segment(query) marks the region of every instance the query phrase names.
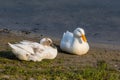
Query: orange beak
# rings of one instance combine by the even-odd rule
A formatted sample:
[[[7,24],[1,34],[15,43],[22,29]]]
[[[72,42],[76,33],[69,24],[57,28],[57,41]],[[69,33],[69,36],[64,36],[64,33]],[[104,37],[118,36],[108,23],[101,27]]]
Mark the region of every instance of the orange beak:
[[[87,40],[85,35],[83,35],[81,36],[84,42],[87,42]]]

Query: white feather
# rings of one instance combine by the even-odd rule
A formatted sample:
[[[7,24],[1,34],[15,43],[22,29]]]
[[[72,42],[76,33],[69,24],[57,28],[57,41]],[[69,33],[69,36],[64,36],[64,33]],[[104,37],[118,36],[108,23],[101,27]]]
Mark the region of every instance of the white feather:
[[[72,33],[68,31],[67,32],[63,34],[63,36],[61,40],[60,47],[63,51],[67,51],[66,52],[75,54],[80,55],[86,54],[88,52],[89,48],[88,42],[84,42],[81,37],[82,34],[85,34],[84,30],[82,28],[78,28],[76,29],[75,29],[73,33]]]
[[[21,60],[32,61],[41,61],[43,59],[54,59],[57,55],[57,49],[50,46],[40,44],[40,43],[28,41],[26,40],[22,40],[24,41],[20,41],[20,43],[13,44],[9,43],[8,43],[10,47],[11,47],[13,52],[16,56],[17,57],[19,57],[17,58]]]

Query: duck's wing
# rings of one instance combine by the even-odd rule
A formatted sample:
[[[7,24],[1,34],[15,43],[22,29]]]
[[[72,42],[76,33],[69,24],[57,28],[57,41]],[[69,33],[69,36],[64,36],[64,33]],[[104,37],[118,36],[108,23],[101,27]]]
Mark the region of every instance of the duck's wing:
[[[39,43],[26,40],[24,40],[19,43],[25,45],[32,47],[33,49],[36,48],[43,48],[43,46]]]
[[[72,33],[68,31],[67,32],[63,34],[63,36],[62,41],[65,42],[70,42],[73,37],[73,33]]]
[[[62,49],[69,48],[71,45],[73,38],[73,33],[72,33],[68,31],[67,30],[65,34],[64,32],[60,45],[60,46]]]
[[[72,37],[73,39],[73,33],[72,33],[68,31],[65,33],[65,37],[69,39],[69,41]]]
[[[8,43],[11,48],[16,51],[19,50],[21,50],[22,52],[22,50],[27,52],[29,54],[34,54],[34,52],[33,48],[29,45],[25,45],[18,43],[19,44],[14,44]]]
[[[32,41],[24,40],[19,42],[22,44],[29,44],[34,43]]]
[[[37,56],[38,60],[41,59],[54,59],[57,55],[57,49],[53,48],[49,46],[45,46],[44,49],[40,50],[42,49],[37,50],[37,53],[35,55]]]
[[[39,43],[31,41],[25,40],[19,42],[22,44],[27,45],[33,45],[34,46],[39,45]]]
[[[28,61],[29,56],[32,54],[31,51],[29,51],[22,48],[24,47],[17,46],[14,44],[8,43],[9,45],[12,49],[13,54],[15,54],[17,58],[21,60],[25,60]],[[30,49],[29,48],[29,50],[30,50]]]
[[[8,43],[10,47],[11,47],[14,54],[21,60],[25,60],[30,61],[30,60],[35,61],[40,61],[42,59],[41,55],[38,55],[42,53],[43,53],[44,49],[45,48],[41,45],[37,45],[37,47],[32,47],[29,45],[25,45],[18,43],[19,44],[14,44]]]

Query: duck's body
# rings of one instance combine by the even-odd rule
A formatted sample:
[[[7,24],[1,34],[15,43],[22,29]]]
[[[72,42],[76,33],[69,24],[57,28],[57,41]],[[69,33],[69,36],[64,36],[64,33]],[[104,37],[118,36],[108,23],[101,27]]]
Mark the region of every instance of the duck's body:
[[[68,52],[69,53],[77,54],[78,55],[82,55],[87,53],[89,49],[89,45],[85,37],[85,34],[83,29],[79,28],[76,28],[78,29],[75,29],[73,33],[72,33],[68,31],[67,32],[63,34],[63,37],[60,44],[60,48],[64,51]]]
[[[57,55],[57,50],[58,49],[54,48],[48,44],[47,46],[47,44],[45,45],[42,43],[47,43],[48,42],[49,43],[49,41],[47,41],[47,40],[42,42],[40,43],[28,41],[24,40],[24,41],[19,42],[21,43],[14,44],[8,43],[12,49],[13,53],[15,54],[17,58],[21,60],[32,61],[41,61],[43,59],[54,59]],[[41,42],[43,40],[42,38]],[[43,39],[45,40],[45,38]]]

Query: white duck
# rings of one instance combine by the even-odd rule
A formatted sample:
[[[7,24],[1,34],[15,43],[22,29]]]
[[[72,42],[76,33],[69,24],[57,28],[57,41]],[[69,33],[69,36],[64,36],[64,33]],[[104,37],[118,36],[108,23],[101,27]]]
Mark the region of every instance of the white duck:
[[[89,45],[85,36],[85,34],[84,29],[80,28],[76,28],[73,33],[72,33],[68,31],[67,30],[65,34],[64,32],[60,45],[60,48],[64,51],[68,52],[69,53],[77,54],[78,55],[82,55],[87,53],[89,49]]]
[[[14,44],[8,43],[11,48],[12,48],[12,52],[16,55],[17,58],[21,60],[32,61],[41,61],[43,59],[54,59],[57,55],[57,48],[53,47],[53,43],[51,39],[49,38],[44,38],[40,40],[40,43],[30,41],[24,40],[18,43]]]

